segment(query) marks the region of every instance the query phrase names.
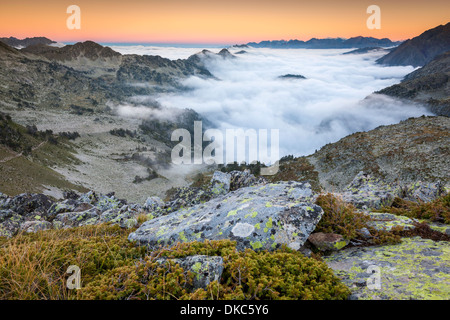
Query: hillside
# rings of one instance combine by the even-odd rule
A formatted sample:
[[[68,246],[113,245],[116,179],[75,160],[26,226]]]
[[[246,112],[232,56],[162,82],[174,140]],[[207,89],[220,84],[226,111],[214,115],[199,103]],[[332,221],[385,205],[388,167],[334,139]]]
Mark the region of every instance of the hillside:
[[[378,91],[377,94],[383,94],[398,98],[411,100],[428,106],[430,110],[437,115],[450,116],[450,50],[436,57],[423,67],[407,75],[400,83]]]
[[[450,117],[422,117],[420,118],[412,118],[393,125],[379,127],[371,131],[355,133],[344,138],[335,143],[326,145],[312,155],[307,158],[318,173],[320,183],[327,190],[343,190],[361,170],[381,179],[387,183],[398,183],[404,185],[415,181],[432,182],[440,181],[445,185],[450,183]]]
[[[183,89],[179,81],[193,74],[205,77],[212,76],[207,70],[190,60],[171,60],[156,56],[122,55],[110,49],[90,41],[59,48],[42,45],[30,46],[19,51],[0,42],[0,104],[2,109],[23,126],[36,125],[41,131],[51,130],[56,133],[77,131],[81,136],[73,141],[77,161],[72,163],[57,163],[52,169],[72,183],[108,193],[115,184],[114,190],[118,195],[138,201],[148,196],[147,189],[161,196],[168,188],[186,184],[186,173],[171,172],[168,167],[170,137],[171,130],[181,126],[186,127],[186,120],[202,118],[195,111],[186,109],[166,110],[151,98],[135,101],[131,97]],[[149,116],[145,123],[140,113],[144,107]],[[167,118],[150,117],[154,114],[167,114]],[[122,107],[128,113],[125,118],[121,114]]]
[[[79,185],[73,184],[66,180],[63,176],[52,169],[52,167],[64,164],[75,164],[78,162],[74,155],[74,151],[73,147],[66,138],[56,135],[49,131],[43,131],[39,132],[35,127],[24,127],[16,123],[6,114],[0,113],[0,190],[8,194],[13,195],[28,192],[34,192],[45,193],[59,198],[65,190],[85,191],[86,189]]]
[[[441,25],[426,31],[420,35],[404,42],[400,45],[397,48],[376,61],[378,63],[391,66],[402,66],[411,65],[415,67],[423,66],[439,55],[450,50],[450,22],[445,25]]]

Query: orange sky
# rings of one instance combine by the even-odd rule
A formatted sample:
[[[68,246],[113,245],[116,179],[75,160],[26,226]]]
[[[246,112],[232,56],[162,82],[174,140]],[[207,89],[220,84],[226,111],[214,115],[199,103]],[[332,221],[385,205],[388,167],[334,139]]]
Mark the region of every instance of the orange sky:
[[[114,42],[211,43],[230,44],[264,40],[291,39],[307,40],[313,37],[350,37],[360,35],[379,38],[387,37],[393,40],[404,40],[418,35],[428,29],[449,22],[450,0],[413,0],[407,1],[367,0],[316,0],[312,1],[294,0],[229,0],[225,1],[207,0],[73,0],[0,0],[0,36],[14,36],[18,38],[37,36],[44,36],[57,41],[70,41],[93,40],[99,42]],[[369,30],[366,26],[367,17],[366,8],[372,4],[377,4],[381,9],[381,30]],[[77,4],[81,9],[81,30],[69,30],[66,26],[67,6]]]

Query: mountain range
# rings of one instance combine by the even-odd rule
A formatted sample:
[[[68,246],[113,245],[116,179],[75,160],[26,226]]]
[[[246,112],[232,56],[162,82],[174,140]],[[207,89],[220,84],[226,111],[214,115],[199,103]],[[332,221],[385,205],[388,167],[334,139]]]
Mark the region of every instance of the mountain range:
[[[276,48],[280,49],[284,48],[289,49],[301,48],[310,49],[337,49],[354,48],[377,47],[391,47],[399,45],[402,42],[396,41],[394,42],[387,38],[379,39],[371,37],[366,37],[358,36],[347,39],[341,38],[329,38],[321,39],[313,38],[307,41],[297,40],[290,40],[288,41],[284,40],[262,41],[258,43],[254,42],[250,42],[245,45],[250,47],[261,48]]]
[[[174,128],[188,126],[192,119],[201,119],[200,115],[188,109],[163,121],[152,118],[129,123],[117,120],[114,115],[117,110],[116,106],[123,104],[132,107],[136,105],[144,105],[161,113],[172,114],[174,110],[166,110],[149,98],[136,101],[136,97],[148,96],[187,89],[179,81],[193,75],[214,79],[214,75],[206,67],[208,59],[239,59],[225,48],[216,54],[208,50],[204,50],[185,59],[172,60],[156,56],[119,53],[110,48],[91,41],[87,41],[61,47],[48,45],[48,38],[25,38],[22,44],[26,47],[21,49],[13,48],[0,40],[0,104],[22,118],[19,123],[25,125],[41,119],[60,117],[58,131],[66,131],[70,128],[81,128],[82,137],[92,149],[90,139],[82,132],[88,127],[87,123],[93,124],[88,131],[102,132],[101,137],[110,131],[125,136],[129,136],[128,140],[140,143],[133,132],[137,130],[143,134],[140,138],[160,146],[148,154],[164,161],[168,159],[167,149],[171,142],[169,135]],[[423,67],[406,76],[400,83],[382,90],[376,93],[414,101],[428,106],[431,111],[438,115],[449,115],[449,53],[442,53],[436,56],[429,55],[431,60]],[[386,51],[385,58],[395,54],[396,60],[391,64],[402,65],[408,64],[417,47],[430,45],[428,52],[438,53],[446,48],[441,40],[448,28],[448,24],[430,30],[411,40],[414,45],[403,45],[387,50],[381,47],[396,44],[387,39],[380,39],[357,37],[346,40],[342,39],[312,39],[308,42],[294,41],[272,41],[265,43],[281,47],[306,44],[317,47],[342,46],[356,47],[365,46],[348,53],[355,54],[362,54],[373,51]],[[115,142],[108,154],[111,166],[117,164],[117,154],[121,154],[127,147],[123,139]],[[97,155],[104,146],[98,141],[96,154],[87,154],[82,157],[93,157],[91,161],[105,162],[104,156]],[[145,166],[156,164],[154,160],[148,161],[140,154],[133,158]],[[247,45],[237,45],[236,49],[251,47],[251,43]],[[93,170],[84,168],[87,175],[93,174]],[[44,130],[53,126],[40,125]],[[90,177],[83,180],[88,186]],[[135,168],[130,167],[129,175]],[[141,148],[138,144],[136,151]]]
[[[450,118],[446,116],[421,116],[364,132],[356,132],[305,157],[286,156],[280,159],[278,173],[268,177],[258,176],[262,165],[205,166],[193,173],[191,168],[169,168],[173,142],[169,134],[176,128],[192,128],[193,122],[204,118],[194,110],[163,107],[149,96],[187,90],[180,81],[194,75],[208,79],[216,78],[208,69],[208,59],[240,59],[224,49],[217,54],[204,50],[186,59],[170,60],[159,56],[125,55],[91,41],[60,47],[51,46],[38,42],[13,47],[0,41],[0,272],[0,299],[143,299],[212,299],[237,300],[301,299],[448,300],[450,236]],[[432,40],[422,43],[427,53],[423,66],[406,76],[401,82],[378,93],[427,104],[437,113],[448,114],[450,52]],[[421,41],[414,40],[413,44],[393,49],[393,65],[411,64]],[[82,270],[81,287],[71,291],[68,275],[74,266]],[[317,39],[309,44],[326,47],[338,44]],[[299,74],[287,74],[281,78],[309,81]],[[369,43],[362,38],[352,40],[351,48]],[[379,43],[351,54],[366,53],[380,47]],[[382,283],[382,291],[369,286],[369,280]],[[171,308],[175,316],[180,314],[179,308]],[[122,116],[122,108],[133,116]]]

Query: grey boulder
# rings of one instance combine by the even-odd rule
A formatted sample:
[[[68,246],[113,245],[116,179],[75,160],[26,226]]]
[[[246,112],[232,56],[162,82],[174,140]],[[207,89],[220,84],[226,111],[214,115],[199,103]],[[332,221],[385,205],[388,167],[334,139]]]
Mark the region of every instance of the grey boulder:
[[[179,242],[228,239],[236,241],[238,250],[249,248],[256,250],[273,250],[284,244],[295,250],[300,249],[316,226],[323,214],[323,209],[314,204],[310,183],[289,181],[259,186],[253,186],[239,189],[213,199],[205,203],[176,211],[166,215],[145,222],[134,232],[129,235],[128,239],[139,245],[144,245],[155,248],[161,246],[169,246]]]

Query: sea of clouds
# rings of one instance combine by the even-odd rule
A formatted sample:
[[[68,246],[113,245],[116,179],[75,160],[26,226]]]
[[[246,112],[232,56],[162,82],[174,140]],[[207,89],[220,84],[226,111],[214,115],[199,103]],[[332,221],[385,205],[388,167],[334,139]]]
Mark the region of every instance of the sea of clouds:
[[[236,55],[236,59],[211,58],[206,61],[206,67],[218,79],[208,79],[197,77],[190,77],[182,82],[189,90],[184,92],[165,94],[153,97],[161,106],[171,109],[192,108],[213,122],[221,130],[240,128],[244,129],[279,129],[280,156],[291,154],[298,156],[311,154],[327,143],[335,142],[351,133],[370,130],[382,125],[394,124],[407,118],[430,114],[424,107],[399,101],[382,95],[370,95],[376,91],[400,82],[403,77],[414,70],[413,66],[399,67],[386,67],[375,64],[375,60],[384,54],[383,52],[343,55],[346,50],[264,49],[245,48],[246,53]],[[163,56],[171,59],[186,58],[192,54],[200,51],[199,48],[184,48],[130,46],[122,49],[122,53],[150,54]],[[307,79],[282,79],[278,77],[287,74],[303,75]],[[236,53],[243,48],[231,48],[229,52]],[[209,48],[213,52],[218,53],[221,48]],[[133,112],[127,109],[123,114]]]

